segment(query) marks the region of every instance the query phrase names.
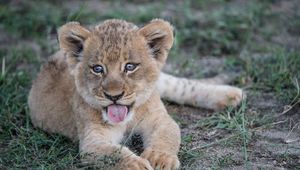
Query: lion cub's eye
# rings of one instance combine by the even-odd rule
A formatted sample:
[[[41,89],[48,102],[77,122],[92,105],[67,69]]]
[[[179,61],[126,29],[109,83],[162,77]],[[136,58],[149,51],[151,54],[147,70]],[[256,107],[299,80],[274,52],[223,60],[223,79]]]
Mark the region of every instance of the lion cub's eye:
[[[97,74],[102,74],[104,71],[103,67],[100,65],[93,65],[95,66],[91,66],[93,67],[91,68],[94,73]]]
[[[130,71],[134,71],[139,64],[131,63],[127,63],[125,66],[125,70],[124,71],[126,72]]]

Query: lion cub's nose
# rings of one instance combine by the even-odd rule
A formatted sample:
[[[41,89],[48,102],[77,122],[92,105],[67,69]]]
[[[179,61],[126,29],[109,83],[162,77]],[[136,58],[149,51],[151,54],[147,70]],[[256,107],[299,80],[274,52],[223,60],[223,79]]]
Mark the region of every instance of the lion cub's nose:
[[[121,98],[121,96],[122,98],[124,94],[124,90],[121,94],[115,95],[113,96],[105,92],[103,92],[106,98],[114,102],[115,102]]]

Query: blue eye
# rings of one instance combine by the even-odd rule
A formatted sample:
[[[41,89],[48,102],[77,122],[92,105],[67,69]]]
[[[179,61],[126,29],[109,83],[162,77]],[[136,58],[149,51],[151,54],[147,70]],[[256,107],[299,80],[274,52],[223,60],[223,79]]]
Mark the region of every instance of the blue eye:
[[[125,72],[130,71],[131,71],[135,70],[138,65],[139,64],[127,63],[125,66]]]
[[[100,65],[96,65],[92,67],[92,71],[97,74],[103,73],[104,71],[103,67]]]

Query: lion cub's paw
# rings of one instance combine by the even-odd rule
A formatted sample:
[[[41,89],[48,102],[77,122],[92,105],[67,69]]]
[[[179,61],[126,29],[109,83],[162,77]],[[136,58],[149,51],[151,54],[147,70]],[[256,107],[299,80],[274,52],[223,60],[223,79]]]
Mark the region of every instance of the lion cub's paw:
[[[153,168],[155,169],[157,168],[161,170],[174,170],[179,168],[180,164],[180,163],[178,159],[177,155],[171,155],[163,152],[157,151],[151,149],[147,149],[142,153],[141,157],[142,157],[148,160]]]
[[[153,170],[153,169],[150,164],[149,161],[143,158],[136,156],[130,156],[130,157],[123,160],[120,166],[121,167],[117,169],[124,170]]]
[[[242,90],[238,88],[229,86],[225,87],[224,88],[219,94],[217,98],[217,101],[215,105],[215,110],[220,110],[225,108],[229,106],[231,106],[235,107],[239,104],[240,104],[243,98],[245,98],[245,97]]]

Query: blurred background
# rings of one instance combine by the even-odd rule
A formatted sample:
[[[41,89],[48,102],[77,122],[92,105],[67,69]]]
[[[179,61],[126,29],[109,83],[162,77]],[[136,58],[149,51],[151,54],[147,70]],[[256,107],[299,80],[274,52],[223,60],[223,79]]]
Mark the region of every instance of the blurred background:
[[[223,74],[233,77],[232,85],[241,87],[247,92],[247,100],[237,109],[230,108],[224,111],[218,112],[178,105],[166,102],[169,112],[182,128],[182,143],[180,154],[183,169],[245,169],[249,168],[278,169],[282,168],[291,169],[300,169],[300,109],[299,105],[300,55],[300,0],[190,0],[182,1],[120,0],[104,1],[88,0],[84,1],[74,0],[65,1],[55,0],[0,0],[0,59],[1,64],[0,83],[0,169],[57,169],[69,169],[92,168],[80,165],[77,144],[59,135],[50,135],[32,127],[28,114],[27,97],[31,82],[42,64],[58,49],[56,29],[68,21],[78,21],[83,25],[89,26],[100,23],[104,20],[114,18],[123,19],[141,26],[155,18],[162,18],[172,23],[176,32],[175,43],[171,51],[164,71],[179,76],[184,76],[190,78],[205,78]]]

